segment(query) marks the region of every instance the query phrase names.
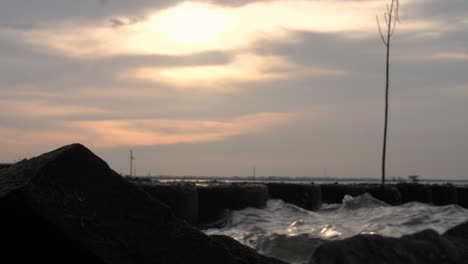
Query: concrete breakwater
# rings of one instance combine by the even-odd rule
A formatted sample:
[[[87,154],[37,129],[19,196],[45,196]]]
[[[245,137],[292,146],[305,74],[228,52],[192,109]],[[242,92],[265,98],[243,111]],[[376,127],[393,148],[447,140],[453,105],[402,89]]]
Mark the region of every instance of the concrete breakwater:
[[[132,181],[126,180],[111,169],[104,161],[80,144],[73,144],[28,160],[24,160],[8,168],[0,170],[0,226],[4,247],[0,250],[6,263],[27,263],[31,262],[62,263],[118,264],[157,263],[169,264],[184,263],[230,263],[234,264],[259,263],[285,263],[276,259],[260,255],[230,238],[222,236],[207,236],[193,226],[219,222],[229,210],[236,210],[248,207],[263,207],[269,198],[280,199],[309,210],[319,209],[321,203],[340,202],[347,194],[356,195],[366,192],[381,200],[393,205],[417,199],[436,204],[458,203],[465,206],[468,201],[468,192],[466,188],[446,185],[391,185],[382,187],[378,185],[345,185],[333,184],[327,185],[276,183],[241,183],[237,184],[216,183],[199,186],[189,183],[167,183]],[[332,245],[321,248],[314,261],[318,263],[329,256],[335,256],[341,246],[336,249]],[[464,224],[457,229],[462,231],[446,237],[457,241],[468,236],[468,228]],[[466,255],[460,251],[460,260]],[[416,242],[410,247],[418,247]],[[365,241],[373,239],[364,237]]]
[[[193,183],[185,183],[175,182],[171,183],[147,182],[141,182],[137,180],[132,180],[135,184],[156,198],[169,205],[178,217],[194,225],[200,224],[204,226],[211,223],[222,226],[222,220],[226,217],[230,210],[239,210],[249,207],[261,208],[266,205],[266,201],[270,199],[279,199],[307,210],[318,210],[322,203],[330,204],[335,203],[341,203],[346,195],[357,196],[367,193],[388,204],[395,206],[410,202],[419,202],[437,205],[444,205],[457,204],[468,209],[468,187],[448,185],[430,185],[403,183],[383,186],[375,184],[327,184],[267,183],[222,183],[218,182],[208,183],[198,186]]]

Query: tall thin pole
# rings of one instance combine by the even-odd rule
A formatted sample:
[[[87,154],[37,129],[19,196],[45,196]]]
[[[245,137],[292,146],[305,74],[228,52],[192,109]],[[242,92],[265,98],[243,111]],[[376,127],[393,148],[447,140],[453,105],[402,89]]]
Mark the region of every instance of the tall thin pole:
[[[381,171],[382,169],[382,175],[381,184],[383,185],[385,184],[386,170],[386,155],[387,145],[388,123],[389,101],[389,70],[390,66],[389,62],[390,56],[390,43],[391,39],[390,36],[391,28],[391,23],[392,17],[390,13],[389,18],[389,20],[387,34],[386,57],[386,77],[385,100],[385,104],[384,131],[382,157],[382,166]]]
[[[377,18],[377,23],[380,35],[382,41],[386,47],[386,71],[385,94],[385,106],[384,127],[384,131],[382,153],[382,162],[381,173],[382,177],[381,182],[383,186],[385,184],[386,170],[386,157],[387,145],[388,123],[389,101],[389,83],[390,61],[390,48],[391,38],[396,28],[396,24],[399,20],[399,0],[391,0],[391,4],[389,7],[387,4],[387,11],[388,12],[384,13],[385,22],[387,26],[387,31],[385,37],[382,31],[378,15]]]

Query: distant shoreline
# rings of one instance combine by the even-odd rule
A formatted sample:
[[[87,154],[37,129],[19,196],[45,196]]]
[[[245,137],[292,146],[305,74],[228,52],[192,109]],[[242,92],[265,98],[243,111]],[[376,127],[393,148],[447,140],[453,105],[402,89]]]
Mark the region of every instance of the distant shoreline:
[[[308,183],[312,182],[319,183],[375,183],[379,184],[382,180],[379,178],[349,178],[317,177],[298,177],[276,176],[248,177],[226,177],[204,176],[175,176],[159,175],[157,176],[131,176],[141,180],[158,181],[168,182],[173,181],[178,181],[201,182],[199,183],[216,181],[225,182],[285,182]],[[456,185],[468,185],[468,179],[420,179],[418,183],[425,184],[433,184],[448,183]],[[391,184],[402,183],[404,182],[408,183],[412,182],[403,178],[395,178],[395,180],[390,179],[385,183]]]

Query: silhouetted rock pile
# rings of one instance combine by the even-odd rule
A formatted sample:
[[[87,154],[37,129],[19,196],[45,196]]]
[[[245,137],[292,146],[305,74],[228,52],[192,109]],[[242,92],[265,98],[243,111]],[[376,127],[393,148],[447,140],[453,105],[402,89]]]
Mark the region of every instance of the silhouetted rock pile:
[[[280,199],[284,201],[295,205],[308,210],[317,210],[321,207],[322,201],[322,196],[321,187],[317,185],[311,184],[300,184],[278,183],[267,183],[270,198],[276,199]]]
[[[196,263],[271,263],[271,259],[258,255],[252,255],[252,251],[236,246],[233,242],[220,243],[175,217],[169,208],[111,170],[105,162],[81,145],[73,144],[19,163],[0,174],[0,208],[2,215],[0,222],[2,244],[7,246],[2,248],[2,260],[6,263],[30,263],[34,262],[58,264],[69,263],[113,264]]]
[[[392,263],[405,264],[438,264],[442,263],[459,264],[467,263],[468,255],[468,224],[466,223],[454,228],[441,235],[432,230],[426,230],[411,235],[407,235],[400,238],[390,238],[377,235],[359,235],[343,240],[327,242],[319,246],[313,254],[309,262],[311,264],[340,264],[344,263],[351,264],[388,264]]]

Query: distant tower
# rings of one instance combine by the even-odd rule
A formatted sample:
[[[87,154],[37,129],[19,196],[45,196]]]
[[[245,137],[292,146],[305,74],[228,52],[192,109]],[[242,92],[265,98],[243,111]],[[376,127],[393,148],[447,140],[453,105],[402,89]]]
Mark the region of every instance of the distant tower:
[[[253,182],[257,181],[256,180],[256,166],[254,166],[253,169]]]
[[[135,160],[134,155],[133,157],[133,152],[134,151],[130,150],[130,174],[128,175],[132,176],[134,171],[133,168],[133,160]]]

